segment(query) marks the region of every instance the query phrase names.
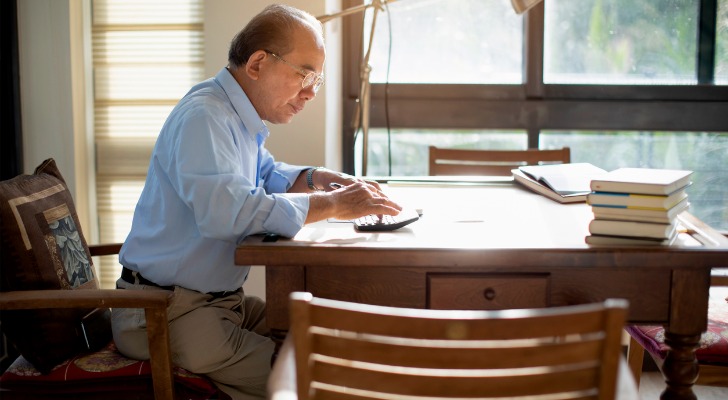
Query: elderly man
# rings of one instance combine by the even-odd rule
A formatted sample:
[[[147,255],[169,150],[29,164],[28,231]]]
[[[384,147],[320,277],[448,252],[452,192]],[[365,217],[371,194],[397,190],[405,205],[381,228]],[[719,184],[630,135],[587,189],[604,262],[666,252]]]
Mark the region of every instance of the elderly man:
[[[168,314],[174,363],[193,372],[205,374],[234,399],[264,398],[274,344],[269,338],[264,316],[265,305],[261,299],[244,295],[242,288],[250,267],[234,266],[233,254],[236,245],[247,235],[267,232],[289,237],[294,236],[304,224],[328,218],[350,219],[369,214],[396,215],[402,208],[382,193],[379,185],[325,169],[289,165],[275,160],[264,146],[269,133],[264,121],[287,124],[314,98],[323,81],[325,51],[321,24],[309,14],[288,6],[272,5],[253,18],[231,43],[227,65],[216,76],[196,85],[181,99],[164,124],[153,152],[144,188],[136,207],[132,228],[119,255],[124,269],[116,287],[127,290],[169,290],[175,293]],[[121,352],[133,358],[149,359],[143,309],[114,309],[112,319],[115,342]],[[333,191],[332,182],[344,186]]]

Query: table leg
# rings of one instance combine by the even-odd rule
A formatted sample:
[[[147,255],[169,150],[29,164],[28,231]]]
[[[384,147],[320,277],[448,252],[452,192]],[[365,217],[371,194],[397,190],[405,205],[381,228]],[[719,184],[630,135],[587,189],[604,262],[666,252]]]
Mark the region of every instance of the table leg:
[[[270,333],[270,337],[273,341],[275,345],[274,352],[271,359],[271,365],[273,365],[277,359],[280,350],[282,346],[288,331],[280,329],[271,329]]]
[[[665,359],[662,370],[667,386],[661,395],[662,400],[684,399],[691,400],[698,400],[692,389],[692,387],[697,379],[699,368],[695,353],[699,343],[700,335],[683,335],[671,333],[666,330],[665,335],[665,342],[670,348]]]
[[[282,345],[285,339],[288,332],[287,330],[277,329],[272,329],[271,328],[270,337],[273,341],[275,344],[275,352],[277,353]]]
[[[289,323],[289,314],[288,309],[289,295],[292,291],[305,291],[305,271],[303,266],[286,266],[282,267],[266,267],[266,322],[270,330],[270,338],[275,342],[275,348],[272,362],[276,359],[288,331]]]

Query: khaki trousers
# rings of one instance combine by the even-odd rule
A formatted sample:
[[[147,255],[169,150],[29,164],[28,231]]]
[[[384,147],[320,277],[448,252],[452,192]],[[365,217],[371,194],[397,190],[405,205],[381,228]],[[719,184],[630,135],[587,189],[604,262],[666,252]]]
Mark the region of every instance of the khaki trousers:
[[[205,375],[212,379],[220,389],[236,400],[264,399],[266,394],[266,382],[270,372],[274,343],[269,337],[265,319],[265,303],[257,297],[245,296],[242,290],[222,298],[212,299],[210,295],[175,286],[173,298],[168,308],[169,329],[173,363],[192,372]],[[112,309],[112,326],[115,343],[120,352],[130,358],[145,360],[150,358],[146,334],[146,323],[143,309]],[[164,290],[154,286],[131,284],[120,279],[116,282],[118,288],[128,290]]]

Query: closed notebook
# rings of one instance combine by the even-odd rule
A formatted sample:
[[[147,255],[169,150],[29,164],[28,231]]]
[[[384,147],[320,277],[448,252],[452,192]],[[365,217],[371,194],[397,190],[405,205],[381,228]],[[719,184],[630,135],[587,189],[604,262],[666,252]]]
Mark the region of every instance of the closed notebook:
[[[687,193],[683,190],[679,190],[667,196],[634,194],[630,193],[604,192],[593,192],[587,195],[587,203],[593,206],[597,206],[623,208],[650,209],[655,210],[668,210],[687,198]]]
[[[672,193],[681,188],[687,186],[690,182],[692,171],[682,170],[657,169],[641,168],[621,168],[595,178],[591,182],[590,186],[592,191],[601,192],[614,192],[665,195]]]
[[[676,228],[676,223],[665,224],[629,221],[604,220],[595,219],[589,223],[589,232],[594,235],[624,236],[627,237],[640,237],[660,239],[667,239],[674,235]]]

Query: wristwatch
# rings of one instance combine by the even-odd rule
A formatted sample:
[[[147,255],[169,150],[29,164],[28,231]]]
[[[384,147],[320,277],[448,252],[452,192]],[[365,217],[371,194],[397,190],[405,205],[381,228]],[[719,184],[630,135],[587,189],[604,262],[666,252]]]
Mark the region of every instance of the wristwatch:
[[[316,167],[308,170],[306,176],[306,181],[309,188],[310,189],[314,191],[323,191],[323,189],[321,189],[315,186],[313,180],[313,173],[318,170],[324,168],[322,167]]]

